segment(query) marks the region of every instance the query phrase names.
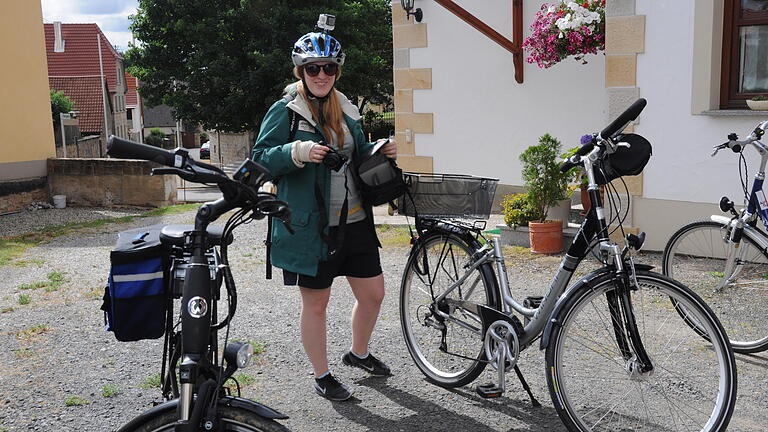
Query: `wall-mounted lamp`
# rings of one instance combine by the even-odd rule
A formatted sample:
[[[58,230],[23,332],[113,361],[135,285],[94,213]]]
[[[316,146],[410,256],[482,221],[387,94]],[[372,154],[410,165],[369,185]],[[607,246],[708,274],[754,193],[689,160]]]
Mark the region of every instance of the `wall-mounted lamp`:
[[[414,5],[414,0],[401,0],[401,5],[407,14],[407,18],[408,20],[412,14],[417,22],[421,22],[423,18],[423,13],[421,9],[417,8],[412,12]]]

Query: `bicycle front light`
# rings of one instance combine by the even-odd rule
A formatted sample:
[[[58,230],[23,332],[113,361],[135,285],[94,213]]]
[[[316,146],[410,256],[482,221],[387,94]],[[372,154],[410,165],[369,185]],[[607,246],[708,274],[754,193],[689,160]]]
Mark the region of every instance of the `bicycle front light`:
[[[254,353],[254,350],[252,344],[241,342],[232,342],[227,345],[224,354],[227,363],[237,365],[238,368],[243,368],[247,366]]]

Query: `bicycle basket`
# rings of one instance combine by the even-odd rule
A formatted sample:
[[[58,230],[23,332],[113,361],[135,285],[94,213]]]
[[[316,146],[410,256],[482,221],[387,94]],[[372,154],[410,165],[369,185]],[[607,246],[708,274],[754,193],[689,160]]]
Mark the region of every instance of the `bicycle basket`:
[[[404,173],[404,179],[409,192],[400,197],[397,204],[399,214],[410,216],[445,217],[476,219],[485,219],[489,217],[497,185],[498,179],[473,176],[469,175],[447,174]]]
[[[650,159],[652,152],[652,147],[649,141],[640,135],[634,134],[623,134],[616,137],[616,142],[629,144],[629,147],[623,146],[619,147],[615,152],[606,156],[598,166],[599,169],[595,171],[597,183],[602,185],[623,176],[632,176],[640,174]]]

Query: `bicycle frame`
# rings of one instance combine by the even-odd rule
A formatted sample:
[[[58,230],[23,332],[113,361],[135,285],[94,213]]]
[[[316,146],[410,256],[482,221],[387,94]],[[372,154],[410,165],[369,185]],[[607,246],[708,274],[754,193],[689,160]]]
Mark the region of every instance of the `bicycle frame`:
[[[507,276],[505,263],[498,237],[492,240],[493,246],[485,246],[476,252],[479,257],[469,266],[464,274],[441,294],[434,299],[435,304],[443,301],[456,302],[456,306],[467,308],[466,302],[446,299],[448,295],[464,283],[474,270],[486,263],[495,262],[502,299],[502,312],[510,315],[513,310],[530,319],[518,336],[520,347],[527,347],[543,332],[541,348],[545,348],[548,341],[549,328],[552,324],[551,318],[557,306],[565,300],[566,290],[574,272],[582,260],[589,253],[592,239],[597,238],[598,249],[608,263],[603,271],[613,271],[616,283],[621,284],[620,295],[607,299],[612,306],[611,313],[618,344],[627,361],[631,358],[633,350],[644,373],[653,369],[651,361],[644,348],[635,322],[630,296],[631,284],[625,264],[623,254],[615,243],[610,242],[602,202],[599,195],[599,188],[594,175],[593,162],[599,160],[603,150],[597,146],[584,160],[585,170],[589,180],[589,195],[592,207],[570,246],[538,308],[527,308],[513,298]],[[443,318],[476,331],[473,327],[452,318],[449,314],[436,310],[435,312]],[[487,307],[478,304],[477,312],[480,316],[480,309]]]

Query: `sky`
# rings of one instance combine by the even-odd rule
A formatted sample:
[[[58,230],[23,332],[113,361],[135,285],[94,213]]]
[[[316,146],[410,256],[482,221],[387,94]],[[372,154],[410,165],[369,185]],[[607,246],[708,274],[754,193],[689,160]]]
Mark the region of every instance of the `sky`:
[[[41,0],[43,19],[45,23],[51,23],[58,20],[64,23],[96,23],[110,42],[121,50],[126,50],[132,38],[129,26],[131,21],[127,18],[136,12],[138,5],[138,0]]]

